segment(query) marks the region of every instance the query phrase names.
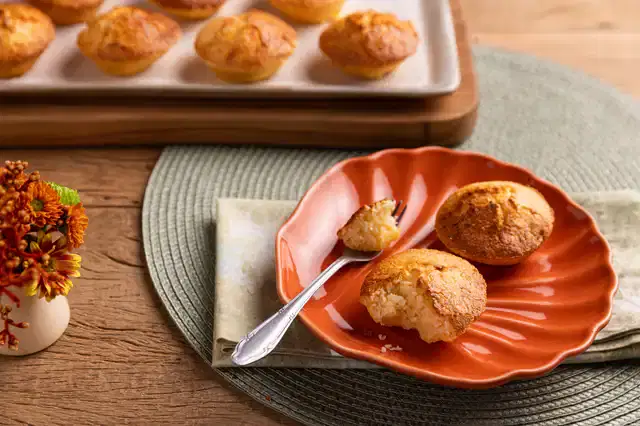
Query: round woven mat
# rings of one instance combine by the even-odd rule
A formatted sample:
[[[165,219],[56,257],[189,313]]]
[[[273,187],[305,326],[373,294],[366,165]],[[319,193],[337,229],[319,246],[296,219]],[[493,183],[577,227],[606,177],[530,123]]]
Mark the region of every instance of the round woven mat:
[[[439,387],[388,371],[245,368],[218,370],[223,377],[259,401],[303,423],[328,425],[469,424],[507,425],[628,424],[640,418],[640,365],[627,364],[561,367],[541,379],[517,382],[493,390],[469,391]],[[584,75],[526,56],[478,47],[474,55],[481,88],[480,118],[474,136],[459,148],[483,152],[503,160],[518,163],[569,191],[640,188],[640,108],[633,100]],[[297,200],[319,175],[336,161],[361,153],[330,150],[288,149],[246,147],[167,147],[156,166],[146,192],[143,211],[144,246],[149,270],[157,291],[171,317],[196,351],[209,363],[211,358],[214,273],[215,198],[236,197]]]

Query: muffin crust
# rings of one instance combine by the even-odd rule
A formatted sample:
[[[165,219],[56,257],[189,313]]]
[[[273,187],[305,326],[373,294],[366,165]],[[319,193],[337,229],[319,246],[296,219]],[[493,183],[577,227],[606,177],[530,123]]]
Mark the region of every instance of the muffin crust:
[[[534,189],[514,182],[500,181],[490,181],[471,184],[460,189],[450,196],[440,208],[436,218],[436,231],[439,238],[448,249],[457,254],[470,260],[491,265],[509,265],[518,263],[537,250],[552,232],[554,221],[554,212],[542,195]]]
[[[296,46],[296,33],[294,29],[278,18],[266,12],[252,10],[243,14],[230,17],[221,17],[212,19],[198,34],[195,41],[195,49],[199,57],[205,61],[221,80],[233,83],[248,83],[267,79],[272,76],[293,53]]]
[[[55,24],[62,25],[69,25],[88,21],[94,18],[98,10],[103,3],[103,0],[28,0],[28,2],[41,10],[49,16]]]
[[[271,5],[278,9],[289,17],[301,23],[318,24],[336,17],[339,13],[343,6],[345,0],[270,0]]]
[[[184,19],[197,20],[208,18],[217,12],[224,4],[226,0],[151,0],[149,1],[171,14]]]
[[[40,56],[44,52],[55,37],[55,28],[50,18],[37,9],[28,5],[20,4],[0,4],[0,78],[10,78],[20,76],[30,70]]]
[[[384,326],[397,326],[407,329],[415,329],[419,332],[421,339],[428,343],[439,341],[452,341],[462,334],[480,315],[486,309],[486,282],[476,268],[465,260],[449,253],[427,249],[412,249],[392,256],[382,261],[367,275],[361,288],[360,301],[367,309],[374,321]]]
[[[129,75],[138,73],[146,69],[169,50],[181,38],[181,31],[179,26],[176,22],[161,14],[148,12],[144,10],[132,7],[117,7],[88,23],[87,27],[78,36],[78,46],[83,54],[93,60],[105,73],[117,75]]]
[[[416,53],[419,37],[411,21],[400,21],[395,15],[368,10],[351,14],[329,26],[321,35],[319,41],[320,50],[336,65],[348,73],[367,78],[380,78],[394,70],[407,58]]]

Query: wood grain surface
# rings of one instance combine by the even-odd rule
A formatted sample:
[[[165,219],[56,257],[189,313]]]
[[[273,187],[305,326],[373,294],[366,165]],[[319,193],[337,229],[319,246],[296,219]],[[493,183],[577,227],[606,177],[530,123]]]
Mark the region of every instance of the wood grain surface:
[[[345,100],[280,100],[276,101],[169,99],[158,96],[141,99],[104,98],[99,96],[65,97],[4,96],[0,101],[0,146],[69,146],[186,143],[203,143],[299,145],[329,147],[411,147],[429,144],[453,145],[463,142],[471,133],[475,125],[478,102],[478,86],[472,63],[471,47],[459,0],[450,0],[457,40],[461,73],[460,87],[453,94],[424,98],[408,99],[365,100],[356,98]]]
[[[70,295],[72,319],[67,333],[47,351],[22,359],[0,358],[1,395],[0,424],[73,425],[171,424],[176,425],[291,425],[290,421],[231,389],[186,345],[167,317],[154,293],[144,266],[141,247],[140,210],[144,187],[160,151],[157,147],[129,149],[0,150],[0,159],[26,159],[48,179],[79,188],[87,205],[90,223],[86,244],[80,253],[83,257],[83,274]],[[539,55],[583,70],[636,95],[640,95],[640,80],[636,77],[640,64],[640,3],[634,0],[463,0],[464,12],[476,41]]]

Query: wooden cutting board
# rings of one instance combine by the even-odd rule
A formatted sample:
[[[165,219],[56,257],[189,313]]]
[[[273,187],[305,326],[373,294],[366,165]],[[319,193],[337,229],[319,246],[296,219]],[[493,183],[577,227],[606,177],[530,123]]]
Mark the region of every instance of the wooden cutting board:
[[[238,99],[202,100],[195,98],[167,98],[158,96],[142,98],[102,97],[88,93],[81,97],[67,97],[40,95],[0,95],[0,146],[90,146],[191,143],[268,144],[295,146],[379,148],[394,147],[413,147],[431,144],[454,145],[463,141],[471,134],[475,125],[478,102],[477,83],[468,33],[459,0],[450,0],[456,32],[461,71],[461,84],[453,94],[422,99],[312,99],[308,100]]]

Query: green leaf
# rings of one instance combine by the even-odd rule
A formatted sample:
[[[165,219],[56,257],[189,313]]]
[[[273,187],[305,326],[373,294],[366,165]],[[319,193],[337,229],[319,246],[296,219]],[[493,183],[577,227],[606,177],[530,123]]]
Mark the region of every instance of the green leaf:
[[[80,198],[78,193],[76,190],[65,187],[52,182],[47,182],[47,184],[57,192],[60,198],[60,202],[64,205],[71,206],[80,203]]]

